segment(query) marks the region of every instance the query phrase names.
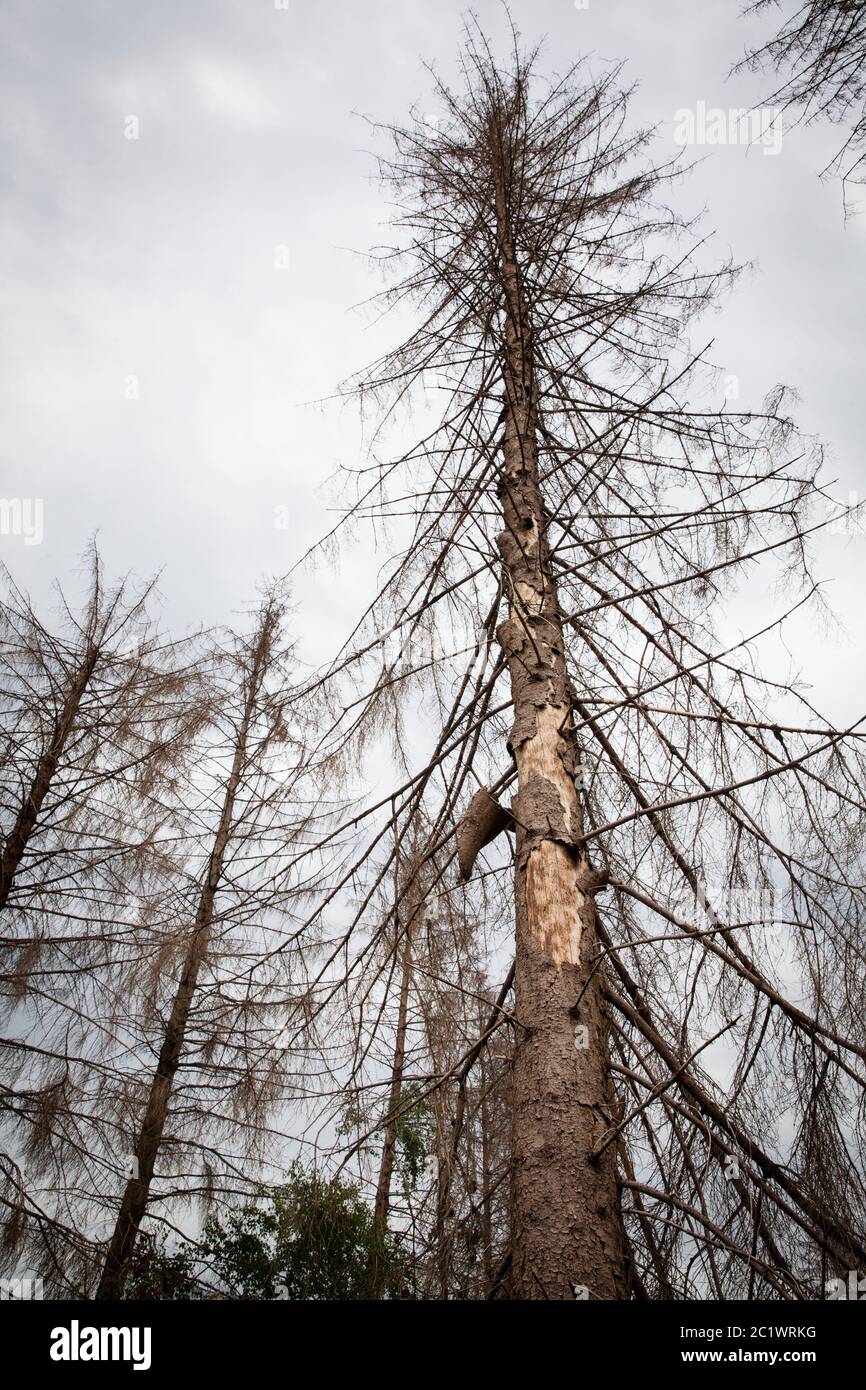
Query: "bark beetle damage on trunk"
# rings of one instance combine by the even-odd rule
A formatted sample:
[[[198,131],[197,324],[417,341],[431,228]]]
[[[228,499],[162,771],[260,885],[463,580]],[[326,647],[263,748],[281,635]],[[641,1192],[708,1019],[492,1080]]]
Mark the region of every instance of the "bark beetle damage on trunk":
[[[513,806],[516,835],[515,903],[516,915],[515,1011],[522,1026],[515,1051],[513,1096],[512,1289],[517,1298],[561,1300],[586,1297],[611,1300],[628,1298],[625,1239],[619,1207],[614,1145],[595,1160],[592,1152],[612,1122],[610,1079],[600,975],[592,972],[598,952],[594,895],[605,878],[592,867],[583,845],[583,816],[575,780],[579,758],[573,723],[574,699],[566,669],[562,619],[549,559],[545,508],[539,480],[532,341],[513,236],[510,209],[510,158],[502,128],[491,123],[491,145],[496,171],[496,225],[505,313],[502,370],[504,393],[503,462],[499,485],[504,528],[498,539],[509,613],[496,632],[510,673],[514,719],[509,744],[517,767],[518,791]]]
[[[595,874],[579,847],[583,831],[575,784],[576,760],[571,729],[570,701],[559,698],[557,687],[564,678],[564,662],[542,627],[556,628],[556,620],[544,617],[538,623],[533,609],[542,599],[521,585],[520,600],[525,612],[501,625],[498,636],[509,662],[516,717],[509,742],[518,770],[518,792],[512,807],[518,828],[518,872],[524,876],[527,919],[541,947],[558,964],[580,965],[582,928],[585,905],[595,886]],[[525,552],[519,563],[512,554],[506,562],[512,574],[527,557]],[[500,539],[502,550],[510,551],[508,534]]]

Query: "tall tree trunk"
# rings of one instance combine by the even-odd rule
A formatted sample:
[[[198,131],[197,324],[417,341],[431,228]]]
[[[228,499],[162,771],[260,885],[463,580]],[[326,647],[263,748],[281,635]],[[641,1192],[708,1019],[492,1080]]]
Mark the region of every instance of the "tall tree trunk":
[[[487,1051],[485,1046],[480,1051],[478,1062],[480,1079],[481,1180],[481,1234],[485,1284],[486,1288],[490,1287],[494,1279],[491,1180],[491,1142],[489,1129],[491,1108],[489,1104],[487,1091],[490,1078],[486,1061]],[[484,1026],[484,1005],[479,997],[477,1014],[479,1037],[483,1036]]]
[[[221,879],[225,852],[230,838],[235,802],[246,756],[247,743],[265,658],[266,638],[263,630],[257,644],[220,817],[199,899],[196,916],[153,1078],[134,1156],[137,1172],[127,1182],[95,1298],[100,1299],[120,1299],[138,1234],[147,1206],[154,1168],[161,1142],[201,966],[207,952],[217,890]]]
[[[405,1046],[407,1026],[409,990],[412,966],[412,929],[415,921],[414,915],[406,931],[403,944],[398,1015],[390,1084],[388,1119],[385,1127],[375,1200],[374,1217],[376,1228],[380,1238],[384,1238],[387,1230],[392,1175],[395,1160],[398,1125],[398,1111],[401,1097],[405,1059]]]
[[[573,720],[573,696],[566,670],[562,619],[549,559],[545,512],[539,479],[531,328],[513,238],[510,204],[513,189],[506,137],[492,125],[491,146],[496,153],[496,227],[505,309],[503,357],[504,411],[503,464],[500,486],[504,529],[498,539],[510,609],[497,634],[509,665],[514,717],[509,743],[517,766],[515,903],[516,913],[516,1014],[520,1023],[514,1060],[512,1228],[514,1293],[520,1299],[627,1298],[626,1254],[612,1144],[596,1162],[592,1151],[611,1123],[609,1073],[600,977],[592,971],[598,950],[593,893],[600,883],[582,844],[583,815],[574,780],[578,759]]]
[[[28,792],[21,804],[14,825],[5,842],[0,862],[0,911],[6,906],[18,869],[26,851],[29,840],[36,826],[44,800],[49,791],[67,740],[76,718],[82,698],[94,671],[99,653],[98,647],[90,642],[85,651],[81,664],[72,681],[54,726],[49,744],[40,757]]]
[[[408,905],[408,919],[402,941],[400,985],[396,1031],[389,1090],[388,1115],[384,1133],[374,1208],[374,1227],[380,1244],[373,1282],[374,1293],[379,1297],[383,1286],[383,1276],[386,1272],[384,1257],[384,1242],[387,1235],[392,1180],[395,1161],[398,1130],[398,1113],[402,1096],[408,1019],[408,1008],[413,962],[413,941],[418,921],[422,911],[422,903],[413,868],[404,900]],[[399,939],[400,868],[401,860],[398,846],[396,862],[395,910],[397,914]]]
[[[451,1233],[449,1222],[451,1215],[452,1135],[449,1131],[448,1117],[445,1112],[447,1091],[440,1087],[436,1092],[434,1108],[437,1165],[436,1172],[436,1203],[434,1223],[434,1245],[439,1299],[445,1301],[449,1300],[451,1273]]]

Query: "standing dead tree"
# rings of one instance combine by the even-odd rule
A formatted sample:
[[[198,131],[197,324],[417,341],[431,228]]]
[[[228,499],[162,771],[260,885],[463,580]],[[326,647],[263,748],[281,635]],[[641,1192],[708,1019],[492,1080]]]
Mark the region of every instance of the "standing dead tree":
[[[249,636],[231,636],[212,656],[208,675],[209,719],[202,738],[190,747],[185,790],[167,810],[169,828],[162,851],[172,859],[158,895],[159,912],[147,925],[152,951],[139,966],[140,998],[136,1036],[127,1024],[140,1063],[116,1102],[119,1127],[136,1126],[130,1147],[131,1167],[107,1247],[97,1298],[121,1297],[142,1223],[148,1211],[170,1213],[177,1197],[230,1200],[234,1193],[253,1193],[270,1157],[281,1172],[280,1135],[268,1125],[274,1108],[289,1105],[301,1048],[286,1041],[293,1030],[306,1037],[303,956],[294,934],[298,907],[315,886],[308,860],[303,880],[294,865],[315,814],[299,801],[309,771],[300,737],[301,719],[291,704],[291,651],[284,640],[285,602],[275,590],[264,598]],[[155,1054],[156,1066],[148,1076],[146,1058]]]
[[[125,780],[129,787],[154,773],[157,756],[167,760],[186,726],[180,718],[185,701],[170,699],[180,693],[180,683],[171,660],[178,654],[153,627],[146,610],[153,584],[132,595],[128,581],[106,590],[97,551],[88,552],[89,592],[82,615],[74,614],[60,595],[64,629],[55,633],[46,628],[8,573],[2,610],[4,747],[3,838],[0,859],[0,912],[33,913],[41,893],[72,891],[70,855],[80,857],[73,869],[79,878],[86,875],[89,860],[110,858],[111,840],[107,834],[103,856],[89,843],[78,844],[77,815],[99,800],[99,788]],[[52,879],[53,860],[60,861],[55,883]]]
[[[343,984],[359,980],[381,933],[370,930],[371,911],[423,806],[429,832],[425,893],[460,894],[479,923],[499,988],[490,1028],[513,1028],[510,1253],[492,1283],[519,1298],[812,1297],[824,1278],[864,1259],[861,1104],[863,1087],[862,730],[823,722],[795,682],[760,670],[789,617],[818,594],[808,568],[809,537],[825,517],[817,451],[797,436],[778,391],[753,415],[695,399],[713,386],[708,349],[692,349],[689,324],[731,280],[733,269],[703,270],[695,230],[666,204],[679,166],[652,164],[645,133],[630,133],[618,72],[594,78],[582,64],[545,86],[516,41],[504,67],[471,29],[458,93],[436,82],[438,118],[388,130],[396,153],[381,165],[395,205],[396,246],[381,253],[394,278],[385,307],[418,305],[418,329],[349,387],[384,405],[349,515],[389,521],[397,541],[382,588],[320,684],[331,692],[334,721],[321,740],[336,759],[394,724],[401,785],[351,819],[361,841],[332,892],[353,889],[356,906],[331,959],[347,963]],[[759,561],[765,576],[777,562],[791,603],[747,636],[727,637],[713,604],[740,579],[753,583]],[[386,430],[400,405],[415,400],[435,417],[418,443],[385,459]],[[433,751],[420,767],[403,723],[417,688],[439,707]],[[318,1008],[345,996],[323,976]],[[448,1070],[473,1065],[481,1051],[472,1043]]]
[[[768,104],[780,104],[782,111],[796,111],[798,122],[810,124],[821,119],[851,126],[843,144],[824,172],[841,176],[843,184],[863,182],[864,143],[866,139],[866,4],[861,0],[810,0],[794,6],[773,36],[760,46],[750,49],[734,70],[770,71],[783,80],[767,99]],[[744,13],[760,15],[778,5],[778,0],[751,0]]]
[[[47,626],[7,573],[0,610],[0,735],[3,751],[0,779],[0,992],[4,1016],[2,1201],[5,1254],[12,1259],[28,1249],[49,1278],[62,1263],[74,1283],[78,1261],[90,1256],[89,1244],[65,1198],[75,1199],[67,1164],[90,1149],[89,1123],[79,1112],[74,1076],[85,1052],[95,1049],[85,1068],[97,1087],[103,1080],[97,1055],[111,1042],[111,1023],[105,1002],[134,951],[137,925],[129,907],[160,812],[152,793],[156,781],[170,776],[200,715],[188,669],[190,644],[167,641],[149,612],[154,585],[105,584],[98,552],[92,546],[85,559],[87,593],[79,610],[59,595],[58,622]]]
[[[340,1134],[352,1136],[340,1166],[363,1154],[358,1178],[369,1182],[380,1241],[390,1226],[406,1259],[406,1273],[415,1297],[483,1297],[493,1275],[495,1251],[501,1256],[502,1211],[508,1197],[507,1128],[503,1124],[507,1071],[500,1058],[509,1039],[497,1034],[498,1057],[488,1049],[500,1010],[487,992],[483,943],[478,943],[473,911],[442,884],[444,865],[453,855],[431,853],[430,827],[414,825],[404,835],[393,885],[382,885],[381,900],[381,928],[373,932],[375,948],[347,994],[342,1031],[348,1042],[349,1065],[338,1072],[339,1087],[329,1097],[338,1103]]]
[[[389,952],[396,950],[398,966],[398,1003],[388,1093],[388,1112],[382,1142],[382,1148],[377,1179],[374,1211],[377,1228],[382,1236],[387,1228],[405,1077],[411,989],[414,971],[416,939],[423,927],[424,897],[423,887],[412,858],[406,866],[398,858],[398,875],[395,894],[394,921],[397,940],[393,947],[388,941]]]
[[[484,1294],[484,1278],[493,1261],[495,1216],[501,1207],[492,1184],[501,1189],[504,1171],[499,1103],[503,1069],[489,1057],[484,1023],[491,1010],[473,919],[451,895],[427,887],[442,875],[436,856],[429,854],[429,827],[424,835],[409,832],[404,838],[389,920],[365,983],[367,991],[382,1001],[368,1023],[357,1017],[356,1067],[343,1091],[354,1097],[381,1091],[382,1068],[376,1052],[392,1047],[387,1074],[387,1098],[375,1190],[375,1213],[381,1237],[390,1220],[410,1258],[416,1296],[452,1297]],[[377,1103],[363,1107],[369,1136],[375,1140]],[[389,1012],[389,994],[396,995]]]

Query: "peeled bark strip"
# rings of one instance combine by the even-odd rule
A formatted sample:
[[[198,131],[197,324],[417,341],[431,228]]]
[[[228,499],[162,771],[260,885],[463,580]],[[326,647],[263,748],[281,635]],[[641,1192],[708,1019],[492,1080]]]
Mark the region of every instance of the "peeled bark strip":
[[[491,124],[491,144],[497,155],[496,224],[505,304],[503,465],[500,486],[504,529],[498,540],[510,610],[497,635],[509,665],[514,715],[510,744],[519,777],[513,815],[517,826],[515,1011],[521,1024],[514,1061],[513,1092],[512,1276],[515,1296],[525,1299],[628,1298],[626,1253],[613,1151],[593,1160],[593,1150],[612,1121],[605,1020],[599,974],[592,974],[598,946],[593,895],[602,882],[582,848],[583,818],[575,783],[578,758],[573,729],[573,698],[566,671],[562,620],[548,556],[545,513],[539,482],[531,336],[511,230],[509,210],[510,174],[506,136]]]
[[[501,833],[513,825],[513,817],[483,787],[472,797],[456,832],[458,859],[462,879],[466,882],[470,877],[477,857],[481,850]]]

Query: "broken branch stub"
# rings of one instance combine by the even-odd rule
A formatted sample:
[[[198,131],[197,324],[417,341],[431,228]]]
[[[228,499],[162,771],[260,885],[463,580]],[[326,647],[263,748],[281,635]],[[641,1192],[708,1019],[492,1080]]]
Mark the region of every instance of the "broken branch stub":
[[[458,858],[462,880],[467,881],[471,875],[477,856],[483,848],[505,830],[513,826],[513,818],[486,789],[482,788],[472,798],[456,830]]]

